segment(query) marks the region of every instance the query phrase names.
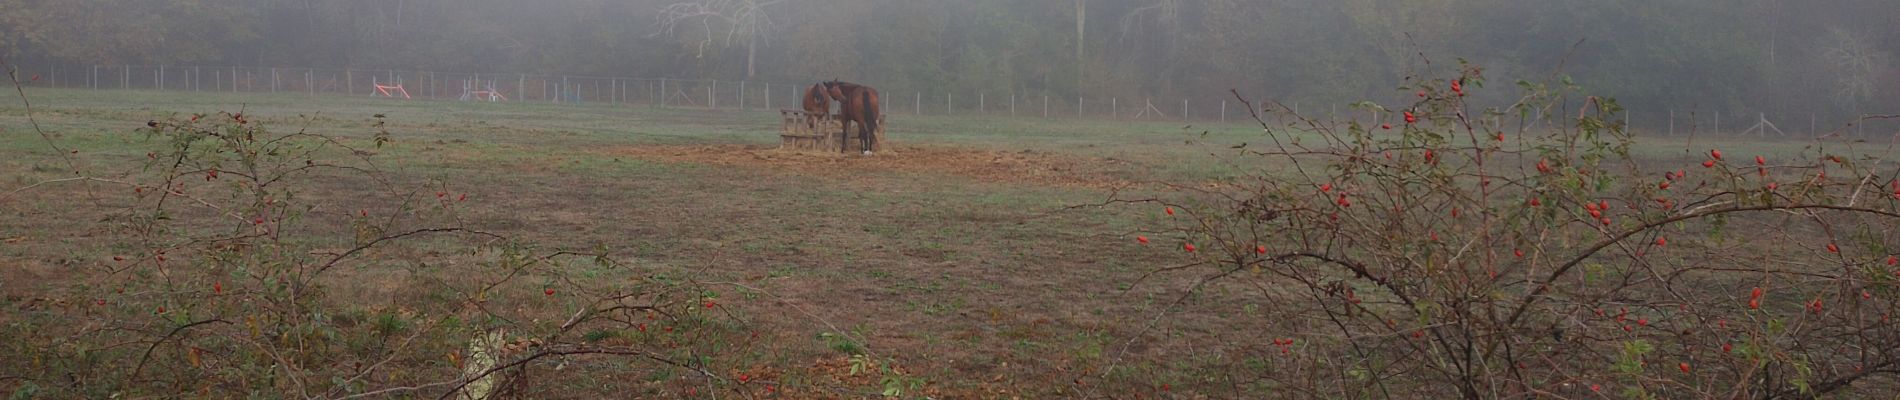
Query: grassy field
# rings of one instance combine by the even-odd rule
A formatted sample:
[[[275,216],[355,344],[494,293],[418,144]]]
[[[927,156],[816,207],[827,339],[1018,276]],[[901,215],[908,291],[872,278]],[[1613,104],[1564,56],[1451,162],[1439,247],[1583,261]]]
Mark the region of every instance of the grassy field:
[[[1216,287],[1181,304],[1164,320],[1154,315],[1199,276],[1168,276],[1135,284],[1146,272],[1183,261],[1167,245],[1135,246],[1131,234],[1166,217],[1149,207],[1064,208],[1104,201],[1118,188],[1137,195],[1158,190],[1157,182],[1188,184],[1211,182],[1262,168],[1229,147],[1266,140],[1258,126],[1029,118],[890,115],[887,130],[897,150],[871,158],[775,153],[778,114],[764,111],[661,109],[629,106],[446,102],[284,95],[28,90],[38,123],[61,148],[75,149],[85,169],[130,171],[156,146],[135,130],[149,120],[220,111],[239,112],[278,131],[303,129],[367,144],[379,119],[395,141],[370,156],[405,185],[435,181],[470,197],[460,217],[469,226],[559,248],[607,247],[618,258],[749,288],[728,300],[770,340],[755,362],[789,377],[808,373],[844,355],[819,334],[844,329],[864,336],[864,347],[927,380],[932,391],[946,397],[1058,396],[1080,386],[1103,384],[1114,392],[1149,392],[1162,385],[1209,390],[1226,386],[1218,368],[1272,352],[1248,327],[1252,305],[1244,291]],[[99,203],[69,201],[97,188],[80,184],[58,184],[25,190],[0,201],[0,291],[10,303],[65,284],[61,269],[104,262],[112,250],[94,237]],[[16,98],[0,111],[0,192],[67,175],[63,160],[33,133]],[[1638,155],[1654,162],[1692,160],[1715,139],[1733,154],[1793,155],[1810,142],[1787,140],[1674,138],[1644,142]],[[344,280],[364,282],[347,293],[365,303],[400,303],[404,287],[374,269],[359,269]],[[316,195],[333,215],[373,206],[355,183],[335,182]],[[1891,156],[1886,143],[1861,143],[1853,152]],[[1104,384],[1090,380],[1111,364],[1119,369]]]

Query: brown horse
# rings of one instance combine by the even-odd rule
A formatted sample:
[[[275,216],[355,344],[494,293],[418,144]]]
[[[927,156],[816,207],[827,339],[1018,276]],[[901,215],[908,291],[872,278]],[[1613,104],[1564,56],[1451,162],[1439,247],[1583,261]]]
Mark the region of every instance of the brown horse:
[[[848,137],[849,128],[852,122],[858,122],[862,147],[864,155],[871,155],[875,144],[875,138],[880,112],[880,104],[877,91],[871,87],[833,80],[823,83],[831,98],[840,102],[840,120],[844,134]],[[841,142],[841,151],[848,150],[848,144]]]
[[[807,119],[808,127],[816,130],[816,121],[829,115],[831,100],[825,86],[822,82],[813,85],[812,87],[808,88],[803,97],[803,109],[807,114]]]

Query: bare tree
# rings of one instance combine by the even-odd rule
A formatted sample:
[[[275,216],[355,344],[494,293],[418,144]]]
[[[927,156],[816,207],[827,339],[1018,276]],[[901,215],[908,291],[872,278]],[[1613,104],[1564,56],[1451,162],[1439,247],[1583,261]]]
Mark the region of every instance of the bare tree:
[[[1835,99],[1852,108],[1857,113],[1861,111],[1861,104],[1875,93],[1877,74],[1886,69],[1886,57],[1870,40],[1842,29],[1832,28],[1830,40],[1834,43],[1823,49],[1822,54],[1834,67],[1837,78],[1835,93]]]
[[[1075,52],[1076,54],[1076,78],[1078,91],[1082,88],[1085,81],[1084,69],[1086,64],[1084,57],[1084,52],[1086,41],[1085,31],[1086,13],[1086,0],[1075,0],[1076,32]]]
[[[723,46],[731,46],[735,40],[741,42],[747,49],[747,78],[755,76],[756,47],[769,44],[769,37],[763,35],[774,26],[765,8],[783,0],[696,0],[670,4],[661,9],[657,17],[659,31],[654,34],[676,35],[681,24],[698,23],[705,36],[698,44],[699,55],[703,56],[705,47],[716,40],[723,41]],[[723,25],[717,29],[724,31],[722,39],[715,32],[715,24]]]
[[[1181,26],[1180,14],[1181,0],[1154,0],[1151,4],[1139,7],[1129,12],[1121,21],[1122,38],[1124,41],[1130,33],[1141,34],[1143,30],[1142,23],[1144,19],[1151,19],[1153,24],[1158,28],[1158,33],[1166,36],[1168,45],[1171,49],[1176,40]]]

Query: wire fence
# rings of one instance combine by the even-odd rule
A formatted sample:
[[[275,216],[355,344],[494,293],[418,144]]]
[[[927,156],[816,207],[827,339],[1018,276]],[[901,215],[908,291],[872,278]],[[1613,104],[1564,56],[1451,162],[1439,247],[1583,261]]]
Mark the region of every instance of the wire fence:
[[[339,69],[279,67],[92,65],[17,67],[22,80],[29,86],[97,90],[139,90],[363,96],[435,100],[536,102],[571,104],[600,104],[674,108],[762,110],[799,108],[801,94],[812,83],[794,84],[768,82],[513,73],[472,73],[390,69]],[[883,91],[881,101],[886,113],[920,115],[968,115],[1199,122],[1251,122],[1248,107],[1223,94],[1198,98],[1091,98],[1028,92],[1019,93],[949,92],[939,93]],[[1634,110],[1622,115],[1633,130],[1658,135],[1725,134],[1761,136],[1806,137],[1836,132],[1859,136],[1888,136],[1900,131],[1900,119],[1868,119],[1849,125],[1834,111],[1798,112],[1735,112],[1675,110],[1648,111]],[[1401,123],[1395,115],[1340,106],[1282,101],[1284,107],[1310,118],[1334,121],[1353,120],[1367,127]]]

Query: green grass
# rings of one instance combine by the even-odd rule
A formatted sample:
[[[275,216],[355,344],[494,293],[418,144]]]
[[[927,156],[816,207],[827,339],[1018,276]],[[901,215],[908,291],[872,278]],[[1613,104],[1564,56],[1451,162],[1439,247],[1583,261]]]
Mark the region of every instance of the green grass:
[[[992,325],[1055,317],[1049,312],[1085,299],[1080,291],[1031,294],[1055,287],[1106,288],[1114,277],[1085,273],[1100,255],[1059,257],[1054,253],[1083,254],[1095,246],[1093,227],[1120,217],[1102,213],[1066,213],[1024,224],[1032,215],[1066,205],[1101,200],[1103,191],[912,171],[873,170],[854,181],[763,168],[706,164],[614,154],[600,149],[662,145],[776,144],[776,113],[535,104],[486,104],[324,97],[128,92],[33,91],[37,118],[60,147],[76,149],[89,170],[131,171],[157,145],[135,130],[147,120],[240,109],[252,120],[280,131],[299,129],[340,137],[365,149],[378,113],[395,142],[373,151],[379,165],[410,186],[434,179],[472,197],[461,218],[473,227],[510,234],[553,248],[609,247],[621,258],[707,280],[741,281],[813,311],[812,317],[769,301],[730,300],[788,349],[781,368],[796,368],[835,351],[805,338],[828,329],[825,322],[877,332],[867,346],[903,364],[994,351],[1018,373],[1051,370],[1043,360],[1066,351],[1059,345],[1012,349],[1012,339],[973,337],[976,347],[955,346],[943,354],[920,354],[906,338],[970,329],[972,310],[997,310]],[[95,220],[102,209],[62,204],[61,197],[82,192],[82,185],[64,185],[25,192],[7,206],[34,216],[0,223],[0,228],[29,238],[4,255],[10,260],[50,263],[80,254],[113,254],[92,241],[59,239],[87,229],[61,221]],[[925,132],[892,134],[908,146],[951,146],[997,151],[1031,147],[1054,151],[1087,138],[1023,134],[1024,142],[1001,141],[1002,133],[960,134],[956,125]],[[37,139],[5,142],[5,181],[23,184],[64,176],[64,163]],[[312,196],[339,210],[379,207],[377,200],[356,194],[363,189],[341,181]],[[339,297],[383,301],[428,301],[429,294],[400,295],[392,286],[338,289]],[[981,377],[960,375],[953,365],[907,366],[931,379],[952,382]],[[0,123],[10,134],[31,131],[20,108],[0,114]],[[374,269],[402,265],[355,268],[356,277],[388,276]],[[950,118],[932,118],[941,123],[973,124]],[[1054,330],[1083,329],[1061,321]],[[424,241],[420,250],[439,247]]]
[[[708,281],[740,281],[771,296],[732,296],[721,300],[747,313],[778,347],[772,367],[796,370],[819,358],[867,351],[891,359],[942,387],[967,390],[993,387],[994,377],[1030,394],[1050,395],[1079,370],[1102,367],[1150,315],[1151,301],[1167,297],[1176,282],[1161,281],[1122,291],[1144,271],[1179,261],[1165,246],[1141,248],[1119,234],[1160,219],[1152,210],[1092,209],[1058,212],[1064,206],[1102,201],[1110,193],[1104,188],[1052,185],[1006,172],[992,176],[882,168],[826,173],[762,164],[735,165],[612,151],[667,146],[747,145],[767,148],[777,145],[777,112],[536,103],[471,103],[326,96],[60,90],[29,90],[37,119],[58,146],[79,150],[83,167],[96,171],[131,171],[155,145],[136,132],[147,120],[238,110],[277,131],[305,129],[367,146],[379,114],[395,142],[370,157],[409,186],[435,179],[472,196],[461,217],[473,227],[516,236],[554,248],[610,247],[618,257]],[[891,114],[887,134],[901,146],[1003,152],[1083,161],[1102,167],[1089,172],[1124,181],[1201,181],[1242,174],[1260,165],[1228,148],[1241,143],[1266,144],[1260,128],[1248,125],[961,116],[916,116]],[[0,201],[11,218],[0,221],[0,236],[25,238],[0,250],[0,263],[60,264],[61,260],[102,258],[112,250],[82,235],[102,210],[62,201],[86,192],[82,185],[54,185]],[[32,133],[21,107],[0,108],[0,127],[15,140],[0,141],[0,191],[66,175],[65,162]],[[1655,164],[1688,166],[1715,143],[1737,158],[1796,155],[1807,142],[1707,137],[1644,140],[1637,156]],[[1246,295],[1222,290],[1198,294],[1193,304],[1223,305],[1184,313],[1162,331],[1192,337],[1231,335],[1226,342],[1251,341],[1250,333],[1216,330]],[[330,213],[383,205],[349,182],[334,182],[315,195]],[[1146,387],[1155,375],[1188,381],[1194,361],[1137,355],[1135,363],[1162,373],[1128,377],[1127,387]],[[397,296],[393,287],[367,287],[343,292],[392,302],[422,295]],[[823,335],[835,327],[860,327],[870,340],[862,346]],[[1844,153],[1887,155],[1891,148],[1862,142]],[[407,328],[374,313],[371,322],[393,333]],[[14,295],[34,288],[10,284],[0,289]],[[902,152],[880,156],[906,162]],[[598,332],[596,340],[623,333]]]

